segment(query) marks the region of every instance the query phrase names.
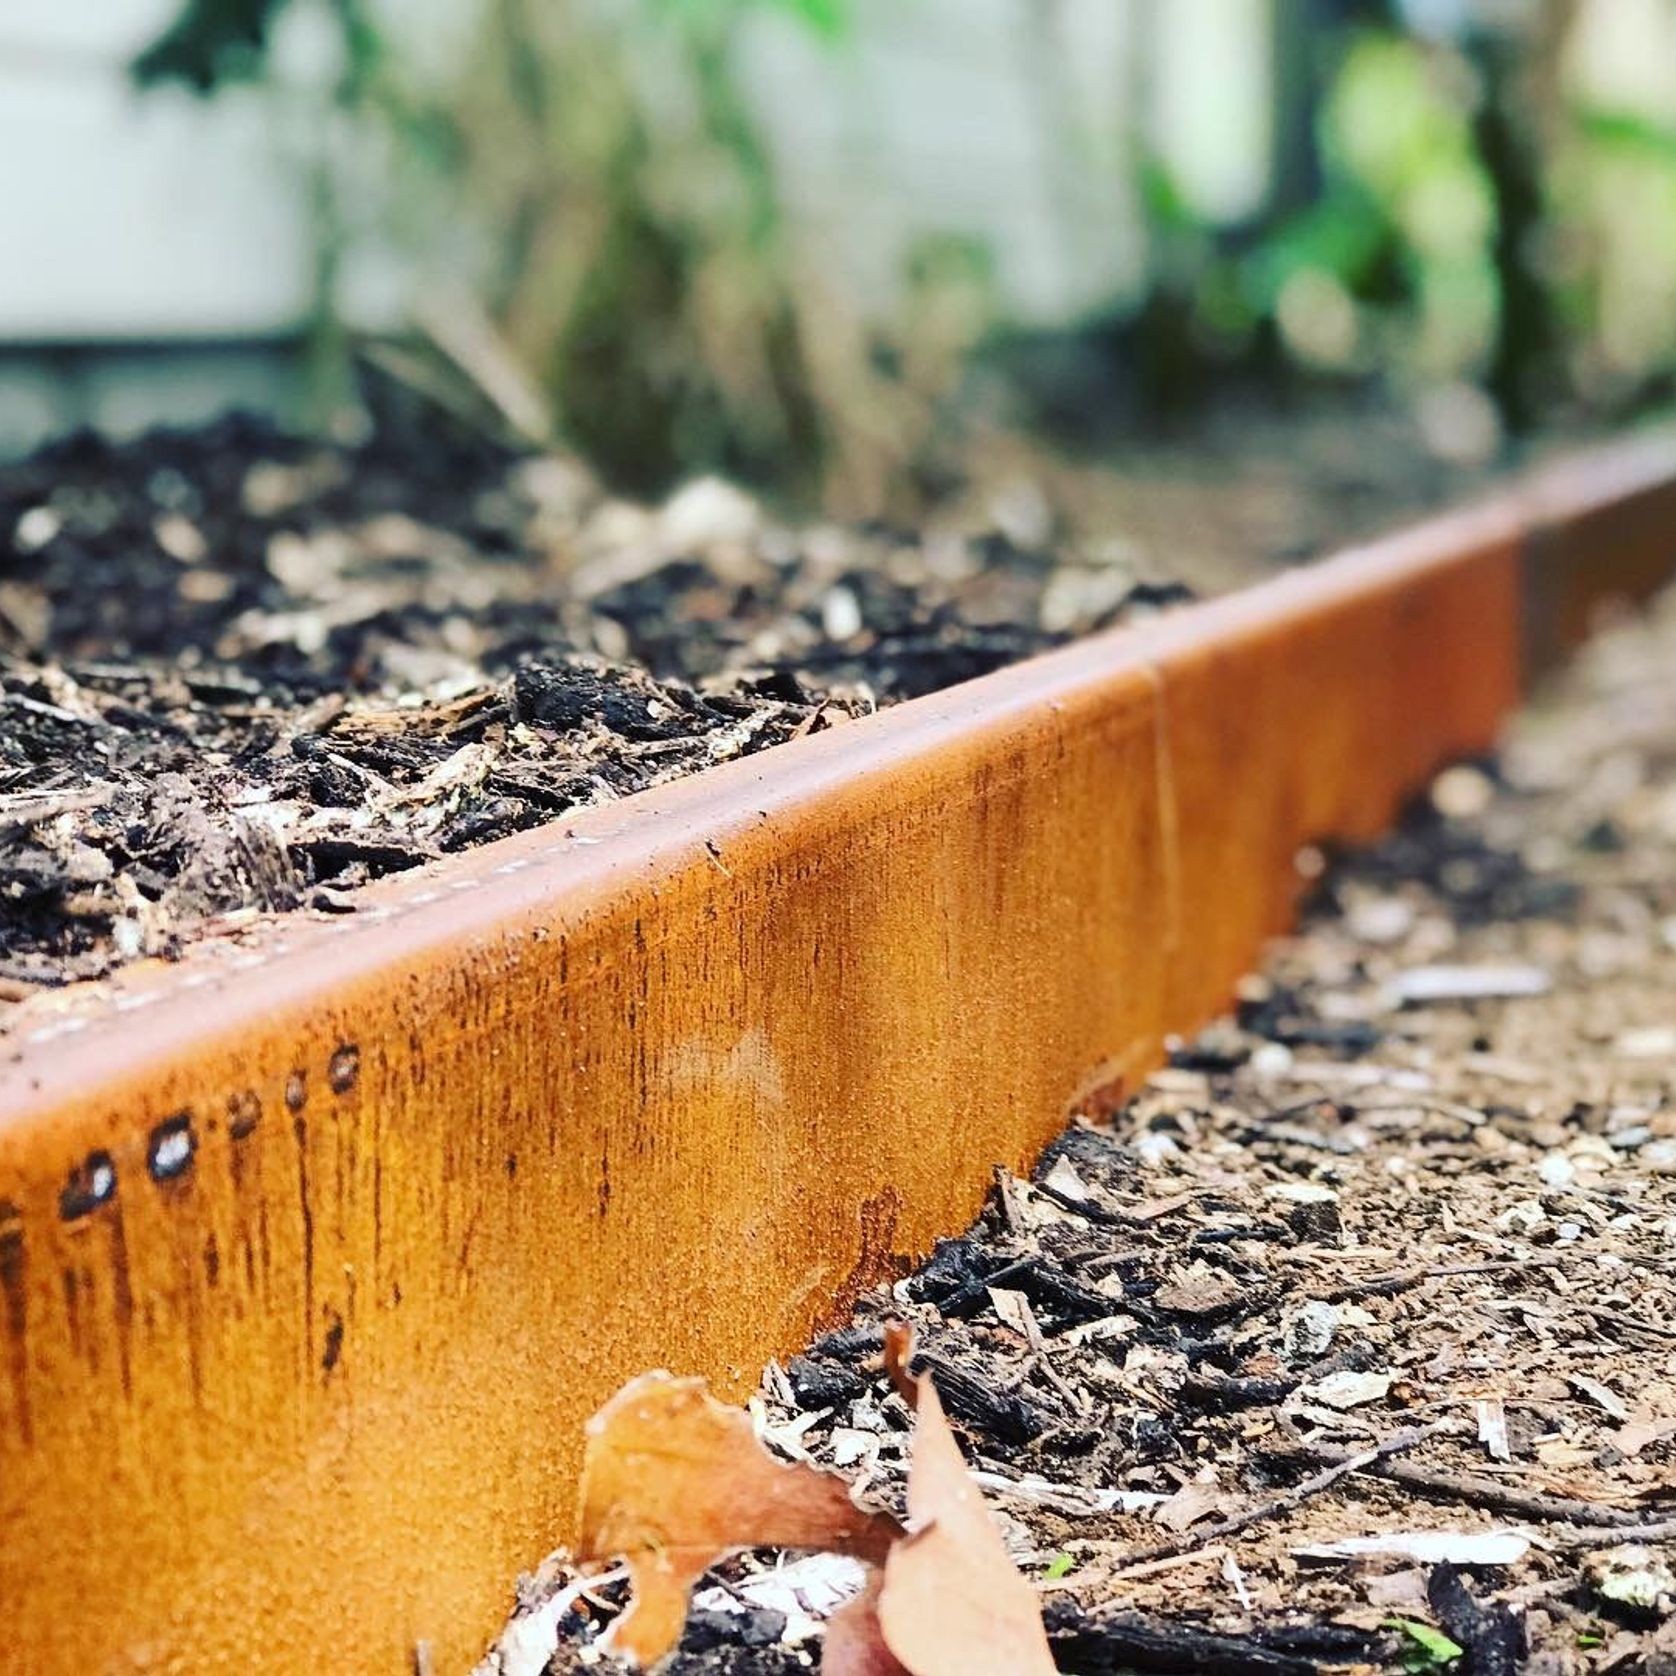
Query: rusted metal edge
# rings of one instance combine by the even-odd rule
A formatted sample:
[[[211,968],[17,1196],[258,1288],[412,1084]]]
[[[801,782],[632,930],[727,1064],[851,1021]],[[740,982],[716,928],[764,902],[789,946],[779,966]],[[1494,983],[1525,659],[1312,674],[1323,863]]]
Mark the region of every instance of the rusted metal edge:
[[[1586,638],[1603,612],[1644,602],[1670,578],[1676,541],[1676,512],[1670,481],[1673,431],[1665,427],[1557,462],[1526,484],[1522,499],[1526,512],[1524,656],[1528,676],[1551,668]]]
[[[1023,1165],[1075,1106],[1109,1102],[1159,1057],[1164,1034],[1201,1023],[1292,910],[1300,842],[1373,835],[1440,761],[1490,744],[1530,665],[1576,638],[1596,598],[1644,588],[1676,558],[1676,441],[1667,433],[1589,456],[1495,501],[1242,593],[1115,634],[386,884],[346,921],[294,919],[65,1001],[0,1048],[0,1582],[11,1652],[30,1671],[407,1669],[420,1642],[443,1672],[469,1663],[505,1606],[509,1580],[567,1534],[581,1420],[618,1380],[652,1363],[702,1371],[735,1390],[863,1286],[971,1217],[998,1162]]]

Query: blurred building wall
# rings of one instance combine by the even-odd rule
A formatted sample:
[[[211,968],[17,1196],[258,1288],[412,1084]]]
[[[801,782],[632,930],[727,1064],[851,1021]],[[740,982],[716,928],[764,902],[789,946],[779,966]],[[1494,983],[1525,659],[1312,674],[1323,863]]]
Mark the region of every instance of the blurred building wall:
[[[310,270],[307,219],[297,181],[278,155],[256,99],[235,97],[211,109],[175,95],[143,100],[126,84],[125,64],[171,12],[168,0],[0,0],[0,206],[4,207],[7,253],[0,265],[0,451],[13,452],[68,425],[94,420],[124,430],[161,418],[191,418],[232,401],[272,403],[284,394],[284,358],[263,345],[296,325]]]
[[[1002,301],[1011,313],[1032,325],[1062,322],[1135,291],[1141,279],[1142,253],[1134,191],[1129,86],[1138,39],[1131,7],[1122,0],[860,0],[854,41],[833,52],[783,20],[764,18],[749,40],[749,81],[776,144],[776,156],[803,235],[877,307],[888,307],[915,243],[938,237],[966,240],[990,252]]]
[[[834,54],[767,14],[744,45],[747,71],[801,226],[818,251],[875,307],[889,307],[907,256],[924,238],[967,238],[990,251],[1004,304],[1022,323],[1060,326],[1136,293],[1144,278],[1145,244],[1134,189],[1138,129],[1206,213],[1235,221],[1256,207],[1266,186],[1270,0],[857,0],[856,38]],[[309,309],[314,255],[305,172],[308,112],[247,90],[204,102],[170,90],[141,96],[128,85],[125,65],[173,14],[176,0],[0,0],[0,189],[10,250],[0,266],[0,452],[15,452],[50,432],[84,421],[124,431],[158,420],[190,420],[232,402],[280,406],[292,395],[294,338]],[[435,33],[475,0],[385,0],[394,20]],[[384,282],[355,304],[364,325],[389,326],[400,315],[394,289]]]

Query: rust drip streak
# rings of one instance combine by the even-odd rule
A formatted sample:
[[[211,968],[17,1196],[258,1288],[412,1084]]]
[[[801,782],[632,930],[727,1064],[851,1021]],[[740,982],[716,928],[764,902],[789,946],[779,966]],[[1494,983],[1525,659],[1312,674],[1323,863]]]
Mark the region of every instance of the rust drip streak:
[[[113,1309],[121,1384],[124,1397],[131,1400],[133,1395],[132,1348],[133,1299],[124,1218],[120,1207],[113,1207],[109,1218],[110,1228],[109,1265],[112,1287]]]
[[[8,1201],[0,1201],[0,1293],[3,1293],[8,1366],[17,1436],[24,1447],[32,1447],[34,1436],[29,1380],[27,1272],[24,1238],[15,1206]]]
[[[1602,597],[1644,593],[1676,557],[1676,441],[1667,433],[1570,465],[1524,489],[1315,567],[498,844],[367,891],[349,923],[295,919],[31,1010],[0,1061],[0,1369],[0,1597],[28,1668],[406,1671],[421,1639],[444,1672],[467,1667],[503,1611],[512,1579],[564,1538],[581,1421],[614,1384],[649,1365],[675,1365],[737,1389],[855,1287],[893,1272],[977,1210],[996,1161],[1022,1165],[1077,1103],[1099,1110],[1217,1007],[1291,908],[1300,842],[1371,835],[1443,759],[1487,746],[1529,672],[1575,638]]]
[[[1172,960],[1178,955],[1181,945],[1183,917],[1179,820],[1170,739],[1168,690],[1161,669],[1149,664],[1146,672],[1153,684],[1154,766],[1166,913],[1167,935],[1166,947]]]
[[[306,1359],[313,1359],[313,1342],[315,1242],[315,1221],[310,1198],[307,1121],[299,1114],[294,1118],[293,1127],[297,1158],[298,1195],[301,1221],[302,1309],[304,1325],[303,1352]]]

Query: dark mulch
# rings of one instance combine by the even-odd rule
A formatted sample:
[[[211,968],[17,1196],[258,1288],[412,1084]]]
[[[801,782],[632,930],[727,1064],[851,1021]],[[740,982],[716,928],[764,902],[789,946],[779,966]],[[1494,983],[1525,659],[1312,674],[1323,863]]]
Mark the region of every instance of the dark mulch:
[[[1246,419],[1116,471],[1012,454],[984,461],[958,504],[924,530],[781,526],[737,489],[702,481],[653,510],[610,498],[572,461],[521,454],[432,414],[408,414],[353,446],[300,441],[247,418],[117,446],[80,434],[0,473],[0,996],[14,999],[282,911],[349,912],[363,883],[972,677],[1084,633],[1297,559],[1431,500],[1460,481],[1387,416]]]

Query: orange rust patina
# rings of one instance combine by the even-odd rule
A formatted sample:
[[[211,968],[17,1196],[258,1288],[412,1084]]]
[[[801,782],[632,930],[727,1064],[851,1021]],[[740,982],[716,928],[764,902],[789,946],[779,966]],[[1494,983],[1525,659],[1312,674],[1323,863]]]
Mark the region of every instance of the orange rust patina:
[[[370,890],[350,920],[289,920],[28,1013],[0,1063],[0,1569],[8,1667],[33,1671],[410,1669],[420,1644],[445,1673],[468,1665],[499,1619],[513,1577],[569,1532],[582,1420],[620,1381],[650,1365],[700,1373],[736,1393],[842,1300],[974,1214],[997,1162],[1022,1167],[1074,1104],[1107,1104],[1160,1056],[1163,1034],[1202,1022],[1293,909],[1300,842],[1371,835],[1443,759],[1486,746],[1521,690],[1522,660],[1573,639],[1593,594],[1642,587],[1676,557],[1676,451],[1667,437],[1613,452],[1527,491],[1247,592],[1101,639]]]

